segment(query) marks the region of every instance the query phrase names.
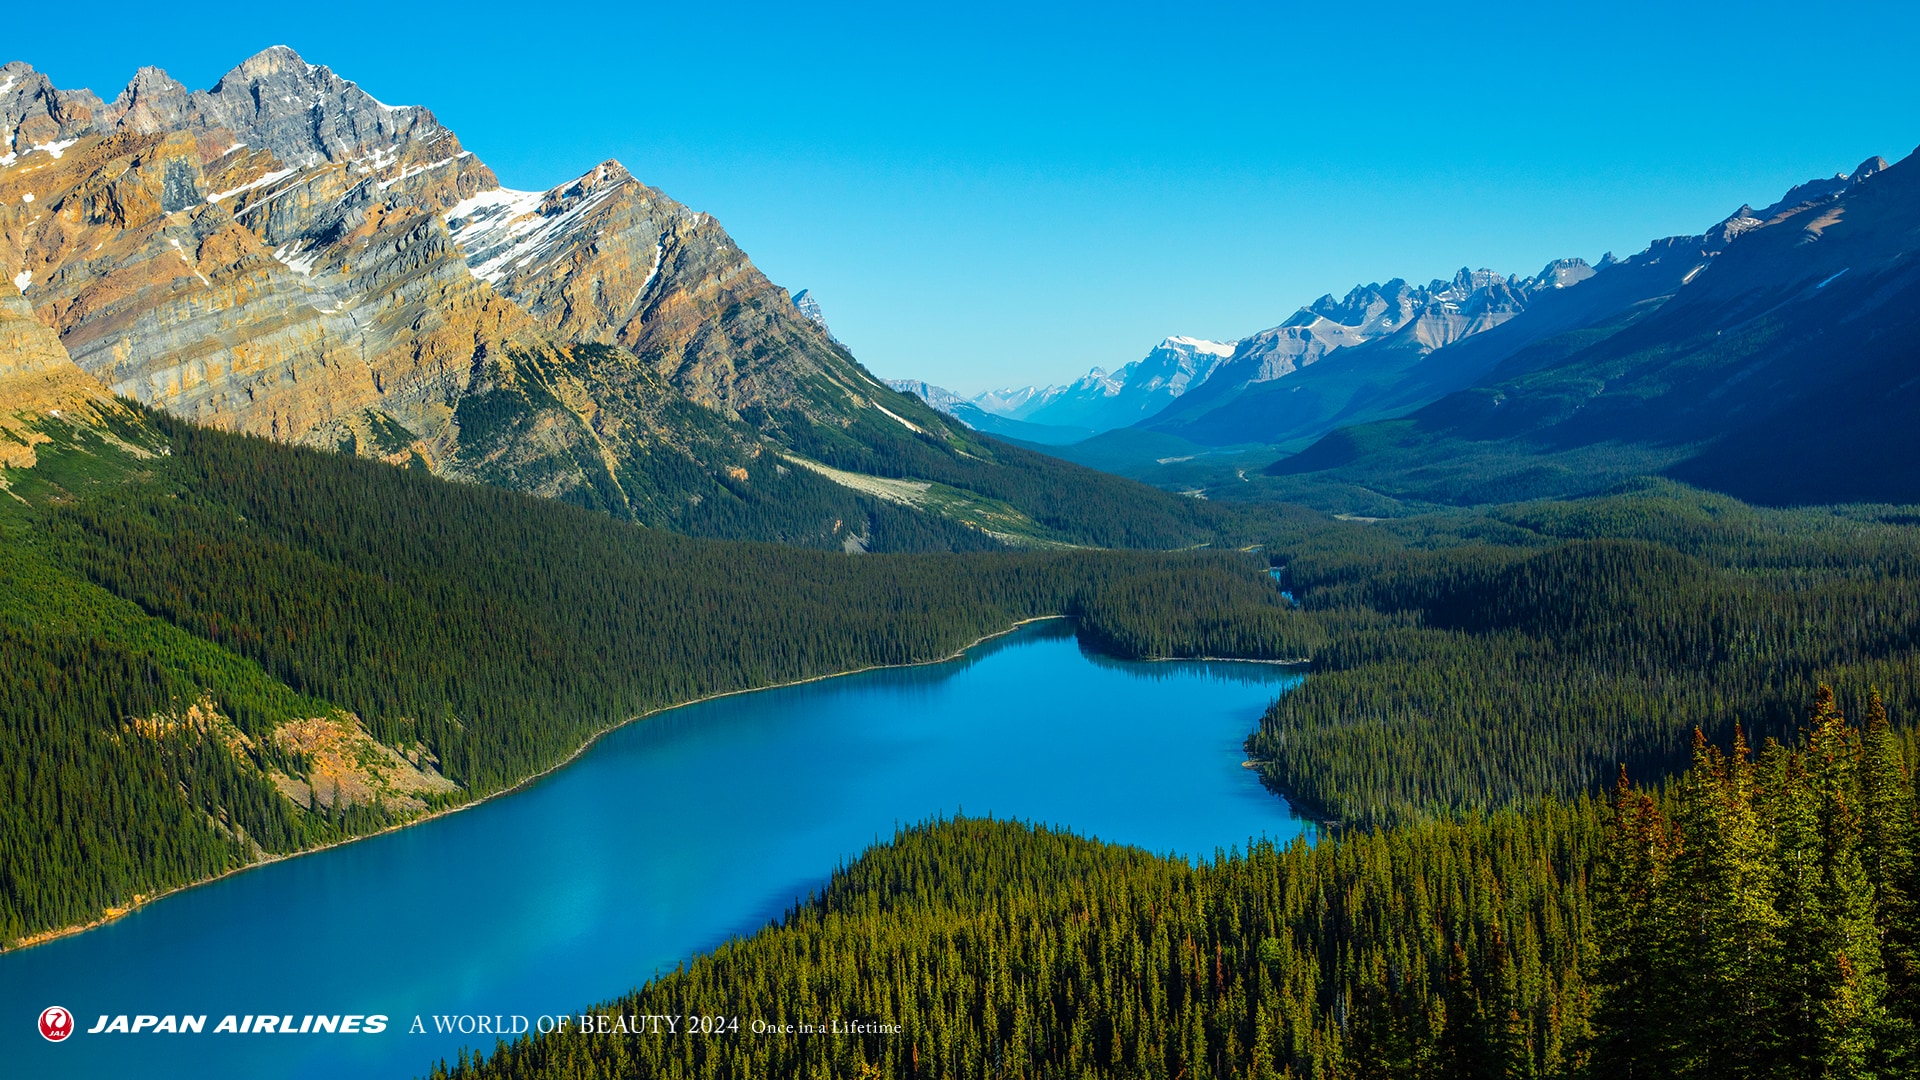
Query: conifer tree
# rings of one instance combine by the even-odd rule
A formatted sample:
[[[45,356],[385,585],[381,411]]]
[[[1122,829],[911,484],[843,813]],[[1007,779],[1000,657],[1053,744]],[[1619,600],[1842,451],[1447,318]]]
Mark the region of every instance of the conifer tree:
[[[1667,1030],[1672,1021],[1672,994],[1668,978],[1673,947],[1659,904],[1670,856],[1671,836],[1653,797],[1631,785],[1623,765],[1610,801],[1611,825],[1604,854],[1594,876],[1594,907],[1599,953],[1596,977],[1602,992],[1595,1016],[1596,1035],[1592,1049],[1591,1076],[1633,1080],[1661,1080],[1674,1075],[1671,1050],[1677,1037]]]
[[[1916,892],[1916,826],[1914,790],[1878,689],[1869,698],[1867,723],[1862,739],[1860,778],[1863,809],[1862,842],[1866,873],[1873,889],[1886,979],[1885,1005],[1888,1028],[1881,1042],[1902,1052],[1884,1055],[1877,1063],[1884,1075],[1913,1075],[1920,1067],[1920,1058],[1911,1051],[1920,1031],[1920,896]]]

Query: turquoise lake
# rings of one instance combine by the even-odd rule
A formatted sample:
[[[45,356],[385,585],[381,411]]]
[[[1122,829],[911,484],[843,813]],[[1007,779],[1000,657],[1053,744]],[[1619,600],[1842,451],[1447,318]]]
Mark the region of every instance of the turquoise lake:
[[[1202,859],[1260,837],[1286,840],[1306,827],[1242,765],[1244,740],[1269,702],[1300,678],[1274,665],[1222,662],[1123,663],[1082,650],[1065,621],[1045,621],[983,644],[950,663],[869,672],[687,705],[611,733],[570,765],[515,793],[408,829],[251,870],[153,903],[116,923],[0,958],[0,1075],[7,1077],[414,1077],[466,1046],[492,1048],[492,1037],[407,1033],[416,1014],[432,1032],[435,1014],[574,1014],[776,917],[867,847],[906,825],[961,812],[1059,825],[1084,835]],[[226,1014],[386,1014],[383,1035],[213,1034]],[[204,1035],[86,1035],[101,1014],[207,1015]],[[56,1045],[41,1040],[35,1018],[52,1004],[71,1009],[81,1032]]]

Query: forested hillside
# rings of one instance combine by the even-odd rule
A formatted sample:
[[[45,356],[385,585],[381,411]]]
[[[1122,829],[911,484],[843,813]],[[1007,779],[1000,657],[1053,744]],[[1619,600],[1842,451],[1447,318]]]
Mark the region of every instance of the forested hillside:
[[[1920,705],[1920,538],[1898,510],[1865,508],[1854,514],[1767,511],[1666,483],[1648,483],[1601,498],[1294,532],[1268,546],[1317,631],[1312,678],[1276,702],[1249,744],[1272,782],[1296,803],[1330,820],[1361,826],[1602,790],[1622,762],[1639,775],[1663,775],[1683,766],[1694,727],[1723,741],[1738,723],[1757,738],[1790,736],[1816,685],[1829,682],[1851,708],[1877,685],[1902,716]]]
[[[501,790],[559,761],[596,733],[637,714],[701,696],[877,665],[931,661],[1026,617],[1094,615],[1104,646],[1127,655],[1234,652],[1275,658],[1299,654],[1312,631],[1249,555],[1065,551],[963,556],[853,556],[774,545],[696,540],[634,526],[582,509],[355,458],[218,433],[152,413],[111,431],[73,428],[40,448],[36,468],[12,471],[0,514],[0,644],[10,677],[0,695],[0,939],[75,922],[267,854],[293,851]]]
[[[1916,1066],[1916,934],[1920,934],[1912,762],[1876,708],[1865,731],[1848,726],[1822,695],[1798,751],[1771,742],[1757,761],[1698,744],[1691,773],[1662,793],[1622,783],[1610,802],[1587,799],[1222,854],[1202,867],[1017,825],[967,819],[907,830],[865,856],[777,926],[725,946],[598,1012],[737,1018],[740,1034],[668,1037],[544,1036],[434,1070],[436,1080],[795,1076],[799,1075],[1382,1078],[1627,1077],[1894,1077]],[[751,1025],[833,1021],[898,1025],[896,1033],[755,1036]]]

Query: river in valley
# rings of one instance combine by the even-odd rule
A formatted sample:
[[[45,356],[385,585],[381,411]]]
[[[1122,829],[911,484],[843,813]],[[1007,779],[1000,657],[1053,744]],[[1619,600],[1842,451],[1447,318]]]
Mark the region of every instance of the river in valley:
[[[992,640],[945,664],[880,670],[698,703],[614,731],[568,766],[513,794],[407,829],[247,871],[155,902],[110,925],[0,957],[0,1075],[11,1077],[414,1077],[467,1046],[491,1049],[493,1038],[436,1033],[435,1016],[574,1014],[726,940],[765,925],[894,828],[961,812],[1059,825],[1084,835],[1202,859],[1261,836],[1284,841],[1306,827],[1242,765],[1242,743],[1268,703],[1300,677],[1274,665],[1225,662],[1124,663],[1083,651],[1065,621],[1047,621]],[[382,1034],[214,1033],[226,1015],[385,1015]],[[206,1016],[203,1034],[86,1034],[101,1015]],[[36,1020],[47,1005],[71,1009],[80,1032],[56,1045],[40,1038]],[[417,1015],[429,1033],[409,1033]]]

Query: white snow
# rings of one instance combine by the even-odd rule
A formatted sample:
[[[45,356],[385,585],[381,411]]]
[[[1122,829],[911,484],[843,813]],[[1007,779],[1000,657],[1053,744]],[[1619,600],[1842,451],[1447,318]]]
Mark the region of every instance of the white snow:
[[[287,185],[256,201],[236,212],[236,217],[243,216],[263,207],[292,191],[300,190],[307,185],[299,183]]]
[[[359,159],[355,159],[354,163],[362,173],[377,172],[394,163],[397,159],[399,151],[399,143],[382,148],[378,148],[370,155]]]
[[[243,142],[236,142],[227,148],[215,159],[216,161],[240,149],[244,148],[247,144]]]
[[[446,211],[446,217],[449,223],[478,216],[483,219],[490,219],[496,216],[481,211],[506,209],[512,211],[514,216],[535,210],[544,196],[545,192],[528,192],[499,188],[482,192],[461,201]],[[476,220],[466,224],[463,228],[478,227],[483,222]]]
[[[27,192],[22,194],[21,201],[26,204],[29,204],[33,202],[35,197],[32,192]]]
[[[16,288],[24,292],[30,286],[32,279],[32,272],[29,270],[22,270],[19,274],[15,275],[12,280]]]
[[[169,238],[168,242],[187,266],[204,284],[211,286],[211,282],[199,271],[182,247],[177,239]]]
[[[248,183],[230,190],[209,195],[205,201],[210,204],[215,204],[230,197],[267,185],[294,174],[296,170],[287,168],[267,173]]]
[[[5,93],[12,89],[17,84],[17,79],[10,76],[4,84],[0,84],[0,93]]]
[[[1235,344],[1182,336],[1171,336],[1164,340],[1167,344],[1191,347],[1196,351],[1218,356],[1230,356],[1235,348]]]
[[[497,286],[512,272],[542,260],[558,246],[574,222],[615,195],[627,182],[624,178],[592,193],[571,208],[548,215],[538,213],[549,193],[496,189],[465,199],[445,213],[452,236],[467,253],[469,269],[473,276]]]
[[[44,151],[56,160],[61,158],[65,150],[76,144],[80,140],[76,139],[59,140],[43,144],[35,144],[22,154]]]
[[[1681,284],[1684,285],[1689,283],[1701,272],[1705,269],[1707,264],[1702,263],[1689,271],[1683,278]]]
[[[921,434],[925,433],[923,429],[889,410],[875,401],[871,401],[874,407],[887,416],[893,419],[909,430]]]
[[[644,297],[648,289],[657,276],[663,262],[664,250],[662,242],[657,241],[654,256],[653,263],[640,291],[639,296]]]
[[[280,246],[273,253],[273,257],[291,270],[303,276],[309,276],[319,257],[319,251],[302,251],[307,243],[304,239]]]
[[[1815,289],[1821,289],[1850,270],[1850,266],[1841,270],[1831,275],[1820,282],[1815,286]]]
[[[471,156],[470,152],[462,151],[454,156],[424,165],[405,168],[399,176],[378,183],[379,190],[384,191],[413,176],[421,174],[432,169],[440,168],[453,163],[461,158]]]

